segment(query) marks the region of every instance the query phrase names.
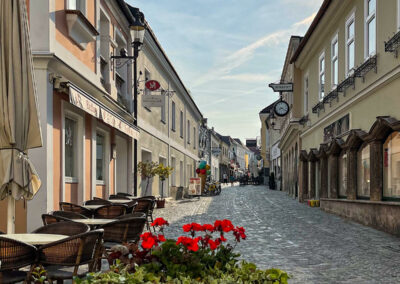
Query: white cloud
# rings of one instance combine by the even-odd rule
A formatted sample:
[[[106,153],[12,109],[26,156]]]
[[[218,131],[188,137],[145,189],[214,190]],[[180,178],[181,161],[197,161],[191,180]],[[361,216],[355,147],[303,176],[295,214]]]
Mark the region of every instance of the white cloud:
[[[273,33],[267,35],[244,47],[225,57],[218,65],[220,67],[215,67],[208,72],[204,75],[198,78],[192,85],[194,87],[202,85],[206,83],[209,84],[210,81],[218,79],[224,77],[229,76],[230,72],[236,68],[242,65],[252,59],[256,50],[262,47],[269,46],[276,46],[283,43],[288,42],[289,37],[294,34],[297,34],[304,31],[305,28],[309,26],[313,19],[315,15],[314,14],[298,22],[293,24],[290,28],[284,30],[280,30]]]

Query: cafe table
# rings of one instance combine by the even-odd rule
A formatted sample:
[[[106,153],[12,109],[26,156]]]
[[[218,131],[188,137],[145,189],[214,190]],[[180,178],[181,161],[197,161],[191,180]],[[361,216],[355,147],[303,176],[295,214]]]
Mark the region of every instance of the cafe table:
[[[131,201],[129,200],[115,199],[111,199],[113,200],[109,200],[110,202],[116,204],[121,204],[128,203]]]
[[[30,244],[31,245],[44,245],[53,242],[61,240],[70,237],[66,235],[52,234],[46,234],[26,233],[19,233],[15,234],[4,234],[0,236],[11,239]]]
[[[117,221],[117,219],[100,219],[95,218],[91,219],[75,219],[71,221],[82,223],[91,226],[98,226],[106,224],[112,222]]]
[[[83,207],[87,209],[94,210],[100,207],[105,206],[106,205],[83,205]]]

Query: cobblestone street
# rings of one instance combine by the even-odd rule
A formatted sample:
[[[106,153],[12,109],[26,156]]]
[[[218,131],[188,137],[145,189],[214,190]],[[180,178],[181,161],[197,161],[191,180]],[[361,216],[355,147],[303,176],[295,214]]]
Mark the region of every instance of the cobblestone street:
[[[288,196],[283,192],[267,190],[265,186],[226,187],[219,196],[168,202],[165,209],[157,209],[154,215],[167,219],[172,225],[166,229],[166,237],[176,237],[182,233],[181,227],[184,223],[191,222],[209,223],[217,219],[230,219],[233,224],[245,227],[248,238],[237,246],[236,250],[242,254],[242,258],[255,263],[262,268],[276,267],[285,270],[293,276],[291,283],[400,283],[400,239],[385,233],[358,224],[324,212],[317,208],[311,208],[299,203]]]

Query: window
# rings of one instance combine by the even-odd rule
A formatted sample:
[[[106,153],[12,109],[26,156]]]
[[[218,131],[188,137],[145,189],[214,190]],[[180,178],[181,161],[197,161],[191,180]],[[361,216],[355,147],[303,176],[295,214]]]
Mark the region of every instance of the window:
[[[77,10],[81,11],[81,13],[85,15],[86,13],[86,0],[68,0],[68,9],[71,10]]]
[[[111,52],[110,49],[110,23],[106,15],[103,10],[101,10],[100,17],[100,79],[101,83],[106,90],[106,91],[110,93],[110,71],[108,59]]]
[[[183,112],[181,110],[180,112],[180,137],[183,138],[184,126]]]
[[[308,108],[309,92],[309,80],[308,73],[305,77],[304,82],[304,114],[307,114],[308,112]]]
[[[64,144],[65,148],[65,176],[68,177],[76,177],[76,153],[78,152],[77,147],[77,122],[73,120],[66,117],[65,120]]]
[[[355,65],[355,14],[353,13],[346,22],[346,76],[349,76]]]
[[[359,152],[358,151],[357,162],[357,171],[358,169],[357,178],[357,196],[363,198],[369,198],[370,196],[370,146],[368,145],[362,148],[361,148]]]
[[[165,99],[163,99],[163,104],[161,108],[161,121],[164,123],[166,123],[166,119],[165,106]],[[165,98],[165,94],[165,90],[161,88],[161,96],[164,96],[163,98]]]
[[[372,55],[376,54],[376,0],[365,0],[365,57],[367,58]]]
[[[187,120],[187,142],[189,145],[191,141],[190,138],[190,129],[191,131],[190,126],[190,122],[191,121]]]
[[[193,127],[193,148],[196,149],[196,142],[197,144],[196,137],[196,129],[197,128]]]
[[[347,154],[345,153],[343,153],[339,158],[339,197],[346,197],[347,185]]]
[[[394,132],[388,137],[383,146],[383,155],[384,153],[383,161],[384,165],[383,166],[383,186],[384,184],[383,195],[384,197],[395,198],[400,198],[400,132],[396,131],[398,132]]]
[[[324,53],[322,53],[319,59],[319,99],[321,100],[324,98],[325,94],[324,86],[325,82],[325,57]]]
[[[332,84],[332,89],[336,88],[336,87],[338,83],[338,36],[336,33],[336,35],[332,41],[331,48],[331,72],[332,76],[331,80]]]
[[[176,124],[175,109],[175,104],[172,100],[171,114],[172,112],[172,121],[171,128],[174,132],[176,129]]]
[[[100,181],[104,181],[104,153],[105,149],[104,145],[105,143],[105,139],[103,135],[97,134],[96,137],[96,180]]]

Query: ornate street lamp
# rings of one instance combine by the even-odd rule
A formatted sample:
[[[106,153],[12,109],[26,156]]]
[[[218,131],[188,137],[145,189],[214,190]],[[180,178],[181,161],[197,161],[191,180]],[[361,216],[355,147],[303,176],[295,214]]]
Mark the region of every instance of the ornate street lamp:
[[[130,27],[131,36],[132,40],[132,46],[134,50],[134,55],[133,53],[134,61],[133,79],[134,81],[134,99],[133,97],[134,103],[134,124],[137,125],[138,99],[137,100],[138,94],[137,65],[137,59],[144,40],[145,30],[146,30],[144,14],[137,8],[133,7],[129,7],[134,20]],[[137,184],[138,186],[137,177],[137,162],[138,164],[137,157],[137,141],[135,138],[134,143],[134,195],[137,196]]]

